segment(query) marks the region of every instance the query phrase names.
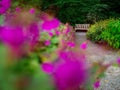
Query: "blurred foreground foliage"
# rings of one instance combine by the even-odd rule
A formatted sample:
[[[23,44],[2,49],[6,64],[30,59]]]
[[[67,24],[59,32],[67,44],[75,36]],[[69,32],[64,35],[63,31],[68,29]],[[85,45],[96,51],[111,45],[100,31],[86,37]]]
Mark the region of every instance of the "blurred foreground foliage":
[[[5,50],[7,50],[4,46],[0,44],[0,90],[54,90],[53,87],[52,83],[50,83],[51,81],[48,75],[43,72],[40,67],[40,65],[37,65],[39,64],[34,61],[36,60],[31,60],[31,62],[26,62],[29,60],[23,60],[23,62],[18,63],[17,66],[16,66],[13,68],[15,69],[13,73],[13,69],[9,67],[10,68],[7,68],[6,63],[7,61],[6,60],[7,56],[6,58],[7,51]],[[18,88],[14,86],[16,86],[21,87],[19,86],[23,87],[25,85],[29,86],[23,89],[22,88],[18,89],[16,89]],[[24,65],[27,64],[24,68],[23,64]],[[31,77],[31,74],[32,73],[35,73],[33,74],[32,75]],[[32,72],[34,71],[35,71],[37,72]],[[29,73],[27,72],[28,71],[29,71]],[[30,74],[30,71],[32,71],[31,72]],[[19,80],[19,84],[18,82]],[[20,72],[21,71],[23,72]],[[16,85],[17,84],[19,85]]]

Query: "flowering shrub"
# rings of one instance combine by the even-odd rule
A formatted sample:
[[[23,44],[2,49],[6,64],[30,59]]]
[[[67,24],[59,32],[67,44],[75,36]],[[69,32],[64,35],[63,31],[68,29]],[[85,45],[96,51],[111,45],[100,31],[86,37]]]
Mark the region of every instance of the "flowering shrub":
[[[0,14],[2,14],[6,12],[9,8],[10,6],[11,0],[1,0],[0,3]]]
[[[5,19],[1,26],[0,27],[0,39],[2,43],[1,45],[0,43],[0,55],[2,55],[1,60],[5,61],[0,63],[3,65],[0,65],[0,71],[4,73],[0,74],[0,79],[2,83],[2,85],[0,85],[0,89],[3,90],[34,90],[36,87],[36,90],[92,90],[95,88],[99,88],[100,84],[100,80],[104,75],[104,71],[111,65],[105,65],[102,63],[97,63],[89,65],[87,62],[85,55],[82,51],[86,50],[88,42],[86,41],[81,44],[79,48],[77,48],[77,46],[73,39],[74,33],[71,26],[67,23],[65,25],[61,23],[58,19],[50,15],[45,13],[43,14],[39,17],[38,13],[35,12],[38,11],[34,8],[30,8],[29,10],[24,10],[23,8],[19,8],[17,7],[14,12],[9,12],[4,15]],[[6,50],[2,49],[3,47],[7,49]],[[118,63],[116,64],[119,64],[119,60],[117,61]],[[8,89],[6,89],[6,85]],[[7,81],[6,79],[7,76]]]

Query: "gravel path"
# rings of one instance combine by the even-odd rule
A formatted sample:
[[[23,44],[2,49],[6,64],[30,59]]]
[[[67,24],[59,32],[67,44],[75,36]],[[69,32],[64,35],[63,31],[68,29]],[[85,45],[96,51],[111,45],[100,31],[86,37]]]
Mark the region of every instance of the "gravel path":
[[[86,50],[86,56],[88,60],[88,61],[93,62],[104,61],[104,63],[108,63],[116,61],[120,55],[119,52],[120,54],[120,50],[118,51],[114,50],[110,50],[103,47],[97,44],[93,43],[89,41],[88,42],[88,46]],[[120,90],[120,68],[112,66],[111,66],[106,70],[105,75],[104,79],[103,77],[100,83],[100,87],[97,89],[95,90]],[[77,45],[79,45],[83,42],[87,40],[86,37],[86,33],[82,32],[77,32],[76,35],[76,41]]]

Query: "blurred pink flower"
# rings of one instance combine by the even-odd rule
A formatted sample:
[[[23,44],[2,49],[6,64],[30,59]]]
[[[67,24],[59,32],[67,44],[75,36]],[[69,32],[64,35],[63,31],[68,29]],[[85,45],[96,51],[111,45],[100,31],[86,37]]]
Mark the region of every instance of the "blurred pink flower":
[[[60,31],[56,30],[56,35],[60,35]]]
[[[87,77],[87,73],[84,67],[84,64],[78,61],[71,61],[67,62],[64,62],[59,64],[57,68],[55,69],[53,77],[54,77],[55,83],[58,90],[68,90],[68,88],[78,88],[79,90],[80,84],[81,86],[84,82],[85,83]]]
[[[72,52],[65,51],[62,51],[58,52],[59,57],[64,60],[68,60],[69,62],[69,58],[71,57],[69,57],[71,53]]]
[[[35,10],[36,9],[32,8],[29,10],[30,14],[34,14],[35,12]]]
[[[48,40],[46,40],[45,43],[46,46],[48,46],[52,43]]]
[[[10,6],[11,0],[1,0],[0,3],[0,14],[4,14],[8,9]]]
[[[68,34],[70,32],[70,28],[68,27],[66,30],[66,34]]]
[[[41,12],[40,17],[41,20],[46,21],[48,18],[48,14],[44,12]]]
[[[53,36],[53,33],[52,32],[48,32],[51,37]]]
[[[75,48],[75,43],[70,41],[66,44],[68,44],[68,46],[73,48],[74,46]]]
[[[45,62],[41,64],[41,67],[44,72],[48,74],[52,73],[54,69],[54,65],[53,64],[48,62]]]
[[[100,87],[100,81],[99,80],[95,82],[93,86],[94,86],[95,90],[96,89]]]
[[[50,30],[55,29],[60,25],[60,21],[58,19],[54,18],[51,20],[45,20],[43,24],[42,23],[42,28],[45,30]]]
[[[20,12],[21,10],[21,8],[19,7],[17,7],[15,8],[16,12]]]
[[[84,54],[79,54],[78,52],[72,51],[59,51],[58,54],[60,58],[61,60],[62,58],[62,60],[67,62],[68,61],[79,61],[84,63],[85,65],[85,59],[87,58],[84,58]]]
[[[28,31],[29,31],[27,36],[29,39],[29,43],[31,43],[31,45],[35,45],[36,43],[39,39],[40,31],[39,31],[37,23],[31,23],[33,24],[29,25]]]
[[[77,88],[77,89],[78,90],[80,86],[81,85],[85,83],[87,78],[87,74],[88,75],[85,62],[82,61],[85,61],[81,59],[84,59],[79,57],[79,56],[77,57],[76,53],[75,53],[71,51],[67,51],[65,52],[61,52],[59,58],[60,56],[60,61],[62,62],[59,62],[59,63],[56,67],[54,71],[53,76],[55,83],[55,84],[57,88],[57,90],[70,90],[68,89],[72,90],[76,90],[76,89],[70,89],[71,88]]]
[[[87,43],[89,42],[85,41],[87,42],[83,42],[80,46],[81,49],[86,49],[87,47]]]
[[[120,66],[120,58],[117,59],[117,64],[119,64]]]
[[[3,28],[1,32],[1,35],[0,36],[3,43],[15,49],[16,48],[17,49],[21,47],[25,47],[27,45],[31,45],[31,48],[34,44],[35,45],[39,38],[39,31],[37,27],[36,23],[31,24],[28,28],[26,28],[28,32],[27,33],[23,30],[23,26],[15,25],[17,26],[13,25],[15,26],[10,26],[10,25],[8,22],[9,25],[6,24]],[[22,52],[22,49],[21,50]]]
[[[4,43],[10,46],[14,47],[18,47],[22,45],[23,45],[24,41],[24,35],[22,31],[22,28],[20,27],[14,27],[6,26],[2,29],[1,34],[1,38],[3,42]]]

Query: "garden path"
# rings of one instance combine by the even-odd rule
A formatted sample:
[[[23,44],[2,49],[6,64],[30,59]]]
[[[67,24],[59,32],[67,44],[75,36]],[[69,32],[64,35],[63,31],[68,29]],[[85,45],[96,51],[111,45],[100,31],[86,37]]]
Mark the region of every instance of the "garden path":
[[[116,61],[120,55],[120,50],[116,51],[118,50],[114,50],[104,46],[93,43],[92,42],[88,40],[88,46],[86,50],[86,57],[89,62],[93,62],[104,61],[104,63],[108,63]],[[95,90],[120,90],[120,68],[111,66],[111,67],[108,68],[105,73],[105,77],[103,78],[102,79],[100,83],[100,87],[97,89]],[[79,45],[83,42],[87,40],[86,37],[86,33],[84,32],[76,32],[75,34],[76,38],[75,36],[76,40],[76,44]]]

